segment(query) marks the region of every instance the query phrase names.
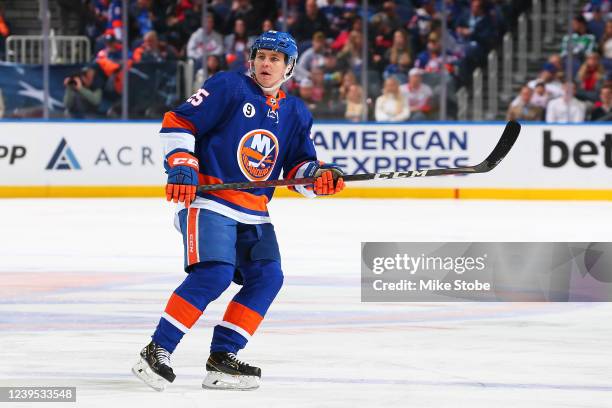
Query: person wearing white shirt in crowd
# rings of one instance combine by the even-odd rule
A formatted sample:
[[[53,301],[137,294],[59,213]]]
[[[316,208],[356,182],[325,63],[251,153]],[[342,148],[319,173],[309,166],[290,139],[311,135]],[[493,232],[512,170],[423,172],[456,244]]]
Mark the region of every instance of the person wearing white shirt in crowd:
[[[571,82],[563,84],[563,89],[564,93],[562,97],[556,98],[550,101],[547,107],[546,116],[546,123],[575,123],[584,122],[586,115],[586,105],[582,102],[574,97],[575,93],[575,85]]]
[[[432,89],[428,85],[423,83],[422,80],[423,70],[419,68],[412,68],[409,72],[409,82],[399,87],[402,94],[407,101],[411,112],[410,120],[427,120],[427,115],[431,110],[431,100],[433,93]]]
[[[190,36],[187,46],[187,56],[192,59],[197,60],[201,60],[203,57],[205,49],[207,55],[216,55],[221,56],[224,52],[224,41],[222,36],[218,32],[214,31],[214,20],[211,14],[208,17],[206,28],[206,43],[204,43],[204,31],[201,27]]]
[[[546,90],[549,94],[551,98],[555,98],[559,97],[563,95],[563,86],[561,82],[556,79],[556,75],[557,69],[552,63],[548,62],[543,65],[543,66],[537,78],[531,81],[527,84],[531,89],[535,89],[537,83],[544,82]]]
[[[541,108],[545,110],[551,98],[550,94],[547,91],[543,82],[540,82],[536,84],[532,94],[530,103]]]
[[[375,108],[375,117],[376,121],[400,122],[408,120],[410,113],[410,109],[407,101],[399,91],[399,83],[395,77],[390,77],[385,80],[384,85],[383,94],[376,99]]]
[[[317,32],[313,35],[312,42],[312,46],[301,54],[295,68],[294,77],[299,81],[305,78],[310,78],[310,72],[313,67],[323,68],[325,60],[325,56],[324,55],[327,48],[325,34],[321,32]]]

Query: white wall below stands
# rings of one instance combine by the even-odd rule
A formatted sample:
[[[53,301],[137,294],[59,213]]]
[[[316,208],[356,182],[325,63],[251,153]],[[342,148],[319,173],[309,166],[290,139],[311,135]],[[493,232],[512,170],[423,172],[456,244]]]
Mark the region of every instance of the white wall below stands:
[[[164,180],[162,145],[157,135],[159,122],[0,122],[0,196],[162,196]],[[517,143],[502,163],[490,173],[465,176],[430,177],[417,179],[360,182],[350,184],[343,197],[403,197],[589,199],[612,199],[612,132],[606,135],[610,128],[604,125],[562,125],[528,124],[523,127]],[[489,154],[501,135],[504,123],[470,124],[389,124],[367,123],[363,124],[314,124],[312,136],[321,160],[340,164],[349,173],[395,171],[471,165],[480,162]],[[277,194],[287,196],[286,189],[278,189]]]

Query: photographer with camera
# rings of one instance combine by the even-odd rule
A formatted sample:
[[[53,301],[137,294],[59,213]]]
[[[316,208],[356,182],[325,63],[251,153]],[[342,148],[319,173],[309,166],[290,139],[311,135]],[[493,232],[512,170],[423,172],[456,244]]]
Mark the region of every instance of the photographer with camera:
[[[99,110],[102,100],[102,89],[95,84],[96,74],[96,69],[90,66],[85,67],[77,74],[66,77],[64,81],[64,85],[66,89],[64,96],[65,116],[72,118],[95,118],[100,116]]]

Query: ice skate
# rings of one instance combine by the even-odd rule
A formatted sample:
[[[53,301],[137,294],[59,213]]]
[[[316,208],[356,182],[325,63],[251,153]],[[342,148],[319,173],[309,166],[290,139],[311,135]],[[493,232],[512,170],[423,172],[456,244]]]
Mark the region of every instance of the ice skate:
[[[203,388],[210,389],[235,390],[253,390],[258,388],[261,375],[261,368],[251,366],[237,359],[236,355],[232,353],[222,352],[216,352],[211,354],[206,364],[207,375],[202,384]]]
[[[140,359],[132,368],[132,372],[145,383],[157,391],[163,391],[168,382],[172,383],[176,377],[170,365],[170,353],[166,350],[151,341],[140,353]]]

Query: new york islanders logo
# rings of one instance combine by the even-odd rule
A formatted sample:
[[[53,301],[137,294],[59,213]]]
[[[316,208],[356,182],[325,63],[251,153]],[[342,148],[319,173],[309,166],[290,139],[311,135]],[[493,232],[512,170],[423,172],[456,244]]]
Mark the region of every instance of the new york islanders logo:
[[[267,180],[271,173],[277,160],[279,149],[277,137],[269,131],[264,129],[258,129],[247,133],[242,138],[239,144],[237,152],[237,157],[238,163],[243,174],[251,181],[262,181]]]

